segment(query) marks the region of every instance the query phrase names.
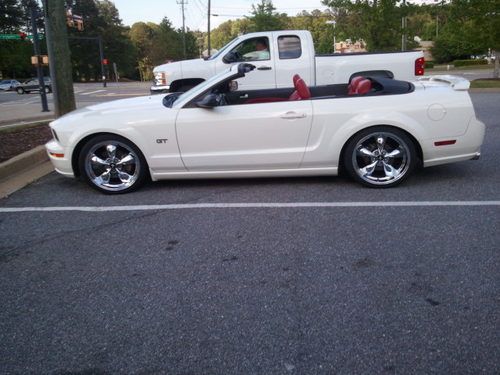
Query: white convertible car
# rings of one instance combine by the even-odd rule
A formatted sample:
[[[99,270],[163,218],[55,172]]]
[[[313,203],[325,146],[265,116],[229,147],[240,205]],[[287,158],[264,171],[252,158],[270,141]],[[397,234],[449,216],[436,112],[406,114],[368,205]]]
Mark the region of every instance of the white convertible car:
[[[50,123],[54,138],[46,146],[50,158],[58,172],[66,176],[80,176],[93,187],[105,193],[122,193],[134,190],[147,180],[194,178],[336,175],[343,168],[354,180],[371,187],[392,187],[404,181],[416,167],[424,167],[479,158],[485,130],[484,124],[477,120],[468,92],[469,82],[462,78],[450,76],[427,77],[414,82],[407,82],[375,77],[354,77],[349,84],[308,87],[297,74],[289,88],[239,92],[235,79],[252,74],[253,65],[242,63],[204,82],[187,92],[134,98],[104,103],[77,110]]]

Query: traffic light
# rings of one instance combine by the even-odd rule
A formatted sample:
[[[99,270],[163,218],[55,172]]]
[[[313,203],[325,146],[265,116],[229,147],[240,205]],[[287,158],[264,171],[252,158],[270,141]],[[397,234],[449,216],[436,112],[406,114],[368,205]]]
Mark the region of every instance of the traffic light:
[[[22,32],[21,32],[17,35],[19,35],[20,39],[24,41],[24,39],[25,41],[28,35],[26,33]]]

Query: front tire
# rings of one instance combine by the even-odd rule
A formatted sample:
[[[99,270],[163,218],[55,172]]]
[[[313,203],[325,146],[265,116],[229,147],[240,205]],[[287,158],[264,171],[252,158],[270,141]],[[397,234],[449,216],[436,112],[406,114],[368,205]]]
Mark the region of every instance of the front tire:
[[[416,149],[414,144],[407,134],[398,129],[386,126],[378,126],[366,129],[358,133],[350,139],[345,148],[343,158],[345,169],[354,180],[366,186],[374,188],[386,188],[398,185],[408,178],[418,163],[418,159]]]
[[[16,89],[17,94],[21,95],[24,94],[24,89],[19,87],[19,88]]]
[[[108,194],[121,194],[130,192],[140,187],[146,180],[148,167],[145,159],[142,153],[133,143],[122,137],[115,135],[101,135],[91,139],[84,145],[79,156],[79,169],[83,178],[90,186],[99,191]]]

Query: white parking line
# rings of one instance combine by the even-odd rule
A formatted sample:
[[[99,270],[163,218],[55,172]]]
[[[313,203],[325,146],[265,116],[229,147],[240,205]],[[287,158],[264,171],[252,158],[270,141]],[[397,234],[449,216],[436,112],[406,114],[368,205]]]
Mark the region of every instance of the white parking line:
[[[79,94],[80,95],[89,95],[101,92],[105,92],[107,90],[94,90],[96,91],[87,92]]]
[[[386,207],[443,207],[472,206],[500,206],[500,200],[496,201],[413,201],[379,202],[285,202],[281,203],[277,202],[247,203],[208,203],[186,204],[146,205],[118,206],[64,206],[42,207],[0,207],[0,213],[37,212],[55,212],[70,211],[93,212],[128,211],[170,210],[193,209],[241,208],[352,208],[369,207],[373,208]]]

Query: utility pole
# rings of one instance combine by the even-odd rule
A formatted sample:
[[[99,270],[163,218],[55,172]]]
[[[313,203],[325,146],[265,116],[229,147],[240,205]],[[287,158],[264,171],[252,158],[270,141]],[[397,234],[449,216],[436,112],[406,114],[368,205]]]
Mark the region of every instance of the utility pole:
[[[45,23],[45,32],[49,58],[49,64],[53,93],[55,112],[56,117],[60,117],[76,108],[74,95],[72,73],[68,40],[66,19],[65,4],[65,0],[43,0]]]
[[[406,0],[403,0],[402,9],[403,14],[402,15],[402,37],[401,50],[404,51],[406,50],[406,29],[407,25],[406,10]]]
[[[181,5],[182,13],[182,20],[183,40],[183,54],[185,60],[186,58],[186,39],[185,20],[185,4],[187,4],[187,0],[177,0],[177,4],[179,4]]]
[[[211,57],[211,32],[210,27],[211,27],[210,23],[211,19],[211,0],[208,0],[208,12],[207,17],[208,21],[208,25],[207,29],[208,33],[208,57]]]
[[[40,51],[38,32],[36,22],[36,10],[33,8],[30,9],[31,17],[31,22],[33,39],[34,53],[35,57],[36,55],[37,62],[36,66],[37,70],[37,75],[39,83],[39,90],[41,98],[42,108],[42,112],[49,112],[46,93],[45,89],[45,85],[41,60]]]

